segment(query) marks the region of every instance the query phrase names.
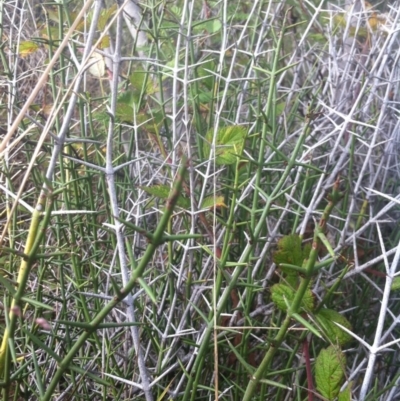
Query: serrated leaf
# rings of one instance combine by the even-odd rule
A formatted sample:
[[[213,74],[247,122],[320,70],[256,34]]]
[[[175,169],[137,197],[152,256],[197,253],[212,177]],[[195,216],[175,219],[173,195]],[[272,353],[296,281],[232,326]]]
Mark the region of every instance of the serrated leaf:
[[[99,31],[103,31],[105,29],[107,22],[112,15],[115,14],[115,13],[117,9],[117,4],[115,4],[110,7],[110,8],[103,10],[102,11],[98,21],[97,27]]]
[[[286,274],[285,281],[286,284],[289,285],[290,288],[297,288],[299,284],[299,275],[295,272],[292,271],[292,273]]]
[[[228,126],[219,129],[216,135],[215,142],[215,152],[216,164],[225,165],[233,164],[241,153],[244,145],[244,140],[246,136],[247,129],[242,126]],[[211,129],[207,132],[203,147],[203,151],[206,158],[210,157],[212,142],[213,144],[214,129]]]
[[[271,298],[272,300],[278,308],[284,311],[288,310],[287,309],[287,304],[291,302],[293,300],[294,296],[294,292],[290,287],[285,285],[286,284],[276,284],[271,287]]]
[[[133,123],[134,118],[134,113],[133,104],[135,99],[134,94],[131,90],[124,90],[119,94],[117,101],[117,105],[115,113],[116,118],[120,121]]]
[[[181,18],[182,14],[182,8],[177,6],[178,5],[172,5],[169,9],[169,11],[173,13],[174,15],[175,13],[175,17],[180,18]]]
[[[125,122],[133,122],[134,116],[134,112],[132,106],[129,105],[124,103],[117,102],[117,105],[115,115],[118,120]]]
[[[98,21],[97,24],[97,29],[100,31],[104,31],[108,21],[112,15],[116,12],[117,8],[117,4],[115,4],[109,8],[102,11]],[[88,14],[87,18],[79,22],[76,28],[76,31],[78,31],[82,32],[89,27],[93,19],[93,11],[89,13]],[[72,12],[70,16],[71,20],[75,20],[76,16]]]
[[[129,80],[132,86],[132,89],[133,93],[138,92],[140,93],[142,89],[144,83],[146,79],[147,73],[148,72],[135,71],[137,72],[133,72],[129,77]]]
[[[298,266],[302,268],[304,257],[303,251],[301,246],[302,242],[301,238],[297,234],[292,234],[282,237],[278,242],[278,250],[274,253],[273,258],[274,263],[278,265],[278,266],[282,263]],[[282,267],[281,266],[282,271],[288,274],[295,274],[292,270]]]
[[[18,54],[22,57],[26,57],[31,54],[35,53],[39,48],[38,44],[32,41],[21,41],[19,45]]]
[[[327,309],[321,309],[315,316],[315,317],[323,330],[325,334],[331,343],[336,344],[343,345],[347,343],[352,340],[352,337],[335,324],[334,322],[338,323],[350,330],[351,330],[351,325],[347,319],[339,313],[333,310]]]
[[[150,195],[163,199],[168,199],[171,189],[169,186],[165,185],[153,185],[155,186],[150,186],[148,187],[144,186],[140,186],[141,189]],[[181,196],[180,195],[177,201],[177,205],[182,208],[187,209],[190,207],[190,200]]]
[[[201,209],[209,209],[219,207],[227,207],[224,202],[224,197],[222,196],[209,196],[211,197],[206,197],[203,201],[201,207]]]
[[[118,104],[125,104],[130,106],[131,108],[134,100],[134,91],[130,89],[126,89],[126,90],[123,89],[122,91],[121,89],[117,99]]]
[[[291,305],[295,297],[295,291],[287,285],[282,283],[272,285],[271,290],[271,299],[280,310],[286,311],[288,306]],[[308,310],[314,310],[314,298],[311,290],[307,290],[303,298],[301,307]]]
[[[338,396],[344,377],[344,371],[346,363],[346,359],[340,348],[336,346],[330,346],[327,348],[322,350],[316,359],[315,370],[316,387],[319,393],[328,400],[333,401]]]

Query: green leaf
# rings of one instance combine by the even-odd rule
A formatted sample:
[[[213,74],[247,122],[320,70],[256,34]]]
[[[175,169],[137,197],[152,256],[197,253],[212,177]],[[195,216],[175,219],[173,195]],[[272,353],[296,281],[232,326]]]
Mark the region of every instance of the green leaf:
[[[141,189],[150,195],[163,199],[168,199],[171,189],[169,186],[165,185],[155,185],[153,186],[140,186]],[[177,205],[182,208],[187,209],[190,207],[190,200],[180,195],[177,201]]]
[[[279,266],[283,263],[285,264],[297,266],[302,267],[304,259],[304,254],[302,248],[302,241],[301,237],[295,234],[291,234],[283,237],[279,240],[278,245],[278,250],[274,253],[273,260],[285,273],[290,274],[296,274],[292,269]]]
[[[287,273],[285,269],[286,276],[284,279],[284,283],[288,285],[290,288],[295,289],[293,288],[298,288],[300,279],[300,275],[298,274],[293,270],[292,269],[292,273]]]
[[[339,313],[333,310],[327,309],[321,309],[315,316],[315,317],[322,328],[326,336],[332,344],[336,344],[343,345],[347,343],[353,339],[348,333],[344,331],[333,322],[336,322],[350,330],[351,330],[351,326],[348,320],[343,316]]]
[[[203,92],[205,91],[199,91],[198,96],[197,94],[196,101],[197,99],[199,103],[206,105],[212,100],[212,96],[213,96],[211,91]]]
[[[135,101],[135,93],[131,90],[124,90],[118,97],[117,101],[117,105],[115,115],[118,120],[125,122],[133,122],[134,114],[133,105]]]
[[[118,97],[115,115],[117,121],[132,124],[135,122],[148,132],[155,134],[159,132],[159,126],[163,123],[164,117],[161,112],[153,112],[149,114],[143,111],[139,111],[139,105],[138,103],[140,99],[141,87],[136,87],[135,83],[139,84],[144,81],[140,78],[141,72],[136,75],[129,78],[133,84],[129,89],[121,91],[121,93]],[[100,113],[95,116],[101,120],[108,120],[110,116],[106,113]],[[146,89],[146,93],[149,94],[149,88],[152,90],[148,82]]]
[[[167,199],[169,195],[171,189],[169,186],[165,185],[153,185],[155,186],[144,187],[146,186],[141,186],[140,188],[149,194],[163,199]]]
[[[285,285],[286,284],[276,284],[271,287],[271,298],[272,300],[278,308],[284,311],[288,310],[287,309],[287,305],[294,297],[294,292],[290,287]]]
[[[164,121],[164,117],[161,112],[154,112],[150,115],[144,112],[141,112],[136,115],[136,123],[142,127],[143,129],[152,134],[158,135],[160,127]]]
[[[143,86],[146,85],[144,89],[146,94],[150,92],[152,90],[151,85],[152,87],[151,80],[147,80],[147,83],[146,81],[148,72],[139,71],[135,71],[129,76],[129,80],[131,84],[131,88],[133,96],[133,99],[134,103],[138,104],[142,90]]]
[[[36,52],[39,48],[38,44],[34,42],[30,41],[21,41],[19,44],[18,54],[22,57],[25,57]]]
[[[215,71],[216,69],[216,64],[214,60],[210,59],[198,66],[196,70],[198,77],[201,78],[200,82],[205,85],[208,90],[209,88],[209,92],[206,93],[202,96],[211,100],[213,95],[212,91],[215,79],[214,75],[209,71]],[[201,96],[202,92],[198,95]],[[200,101],[204,103],[204,100]]]
[[[222,196],[209,196],[211,197],[206,197],[203,201],[201,207],[201,209],[211,209],[221,207],[227,207],[224,202],[224,197]]]
[[[117,9],[117,4],[115,4],[108,9],[106,9],[102,10],[101,14],[98,21],[97,27],[99,31],[103,31],[105,28],[110,17],[114,15]]]
[[[286,106],[286,102],[280,102],[275,105],[275,112],[276,116],[280,116],[283,112],[284,111]]]
[[[310,41],[311,39],[313,43],[317,42],[323,44],[327,43],[327,39],[325,35],[321,33],[314,33],[309,35]]]
[[[271,289],[271,298],[272,300],[278,308],[284,311],[287,311],[289,305],[291,305],[295,297],[295,291],[286,284],[279,283],[272,286]],[[302,301],[302,307],[307,310],[314,310],[314,298],[311,290],[309,288],[305,294]]]
[[[129,105],[124,103],[118,102],[117,105],[115,115],[118,120],[125,122],[133,122],[134,118],[134,112],[132,106]]]
[[[242,152],[247,131],[246,127],[240,126],[228,126],[219,129],[216,135],[215,142],[215,150],[216,164],[221,165],[227,165],[235,163],[238,157]],[[213,142],[214,129],[210,129],[207,133],[203,146],[204,157],[209,158],[211,153],[211,146]]]
[[[135,96],[134,89],[132,88],[127,89],[119,88],[120,94],[119,92],[117,100],[118,104],[123,104],[128,105],[132,108],[133,103],[135,99]]]
[[[344,371],[346,363],[346,359],[340,348],[336,346],[330,346],[327,348],[322,350],[316,359],[315,370],[316,387],[319,393],[328,400],[333,401],[338,396],[344,377]]]
[[[171,5],[171,7],[169,7],[169,11],[174,14],[175,14],[175,17],[180,19],[182,15],[182,7],[180,7],[176,5]]]
[[[351,401],[351,392],[352,382],[350,382],[346,388],[341,392],[340,392],[338,397],[338,401]]]
[[[221,22],[219,19],[213,18],[215,19],[211,19],[204,21],[199,22],[201,23],[195,24],[193,26],[193,32],[198,33],[205,30],[206,31],[210,34],[213,34],[221,30],[222,26]]]
[[[110,37],[109,35],[105,35],[101,40],[99,44],[99,49],[104,49],[110,47]]]
[[[129,76],[129,80],[132,86],[133,91],[137,91],[138,90],[140,91],[145,81],[147,73],[145,72],[135,71]]]
[[[391,290],[396,291],[394,290],[399,290],[400,288],[400,276],[396,276],[398,277],[394,277],[393,282],[392,280]]]

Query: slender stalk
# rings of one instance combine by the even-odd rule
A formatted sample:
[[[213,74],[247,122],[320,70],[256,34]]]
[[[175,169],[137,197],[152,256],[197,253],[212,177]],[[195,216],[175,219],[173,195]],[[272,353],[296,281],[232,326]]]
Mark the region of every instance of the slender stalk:
[[[268,370],[279,347],[285,339],[288,333],[289,328],[292,323],[292,315],[300,312],[303,298],[310,285],[314,272],[314,268],[317,261],[319,246],[321,242],[319,235],[324,232],[328,219],[335,205],[340,200],[339,185],[339,181],[336,181],[332,193],[331,198],[324,211],[319,223],[315,228],[313,241],[311,251],[305,267],[306,272],[305,276],[301,278],[300,284],[295,294],[294,300],[288,309],[286,316],[277,334],[271,342],[267,346],[267,351],[261,363],[251,377],[244,394],[243,401],[250,401],[260,381]]]
[[[83,346],[87,340],[102,322],[105,318],[122,300],[126,298],[135,287],[137,279],[141,277],[144,271],[149,264],[157,248],[162,242],[162,238],[165,230],[172,215],[174,208],[179,197],[186,169],[186,161],[183,160],[170,195],[166,203],[165,212],[160,221],[155,231],[152,243],[149,244],[142,258],[138,264],[137,268],[133,271],[129,280],[125,287],[121,289],[117,295],[104,307],[90,323],[88,328],[82,333],[68,353],[59,364],[56,372],[48,386],[45,394],[41,401],[49,401],[52,397],[58,383],[64,375],[65,371],[69,369],[74,357]]]
[[[285,16],[277,44],[274,50],[274,58],[272,68],[270,74],[269,90],[267,102],[264,112],[270,121],[264,121],[260,143],[260,148],[258,154],[258,168],[256,177],[255,190],[253,201],[253,206],[252,210],[254,211],[258,209],[257,205],[259,201],[258,191],[259,191],[261,179],[263,175],[263,168],[262,168],[265,157],[266,138],[268,131],[274,128],[269,127],[270,123],[275,121],[273,108],[274,106],[273,101],[277,98],[275,97],[278,64],[285,31],[286,15]],[[254,230],[256,223],[256,217],[253,212],[251,223],[252,230]],[[276,133],[273,130],[274,138]]]
[[[110,120],[108,130],[106,160],[106,175],[110,196],[112,210],[114,217],[115,236],[117,244],[119,263],[122,275],[122,281],[124,286],[128,286],[129,274],[126,261],[125,242],[123,231],[123,226],[119,220],[119,210],[117,193],[115,181],[115,170],[113,164],[113,146],[115,130],[115,117],[117,105],[120,64],[122,39],[122,29],[123,13],[119,12],[117,19],[117,24],[115,46],[115,50],[113,56],[113,77],[111,85],[111,90],[110,113],[114,116]],[[138,363],[144,395],[147,401],[152,401],[153,397],[150,390],[149,385],[148,373],[146,368],[140,343],[140,337],[138,328],[133,325],[130,329]],[[136,322],[135,312],[132,295],[128,292],[126,301],[128,308],[128,320],[133,323]]]
[[[18,285],[17,290],[13,298],[11,305],[9,319],[9,323],[6,328],[2,341],[0,352],[0,375],[5,383],[8,384],[10,377],[10,345],[13,341],[17,320],[21,313],[22,305],[22,298],[25,294],[27,281],[39,246],[44,236],[48,224],[50,220],[52,205],[51,194],[49,198],[49,190],[42,190],[40,197],[33,213],[28,236],[24,251],[27,256],[23,258],[19,269],[17,281]],[[46,211],[42,226],[40,223],[45,209]],[[49,203],[46,209],[46,202],[50,202]]]

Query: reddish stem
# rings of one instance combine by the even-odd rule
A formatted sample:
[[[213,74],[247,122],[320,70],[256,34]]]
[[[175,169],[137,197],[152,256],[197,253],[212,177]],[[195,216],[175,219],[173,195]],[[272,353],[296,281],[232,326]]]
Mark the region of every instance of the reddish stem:
[[[307,339],[305,339],[303,343],[303,353],[305,361],[308,389],[308,401],[313,401],[314,399],[314,388],[312,376],[311,366],[309,348],[309,343]]]

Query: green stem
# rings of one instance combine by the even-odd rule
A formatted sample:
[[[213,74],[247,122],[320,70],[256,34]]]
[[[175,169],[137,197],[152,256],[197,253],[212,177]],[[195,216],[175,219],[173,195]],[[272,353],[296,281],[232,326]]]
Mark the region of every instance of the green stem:
[[[50,220],[52,205],[52,197],[48,195],[47,190],[42,190],[35,209],[32,215],[32,219],[24,252],[27,257],[24,257],[21,263],[17,280],[17,290],[14,295],[11,305],[9,317],[9,323],[6,328],[2,341],[0,352],[0,374],[6,385],[9,383],[10,375],[10,345],[13,341],[17,320],[19,316],[18,310],[21,310],[22,299],[25,293],[27,281],[40,244],[44,236],[46,228]],[[46,211],[45,217],[41,225],[40,222],[48,199],[48,206]]]
[[[83,346],[92,333],[95,331],[105,318],[133,289],[136,284],[137,279],[141,276],[151,260],[159,244],[162,243],[164,232],[172,215],[174,208],[179,197],[186,168],[186,160],[182,160],[182,165],[178,172],[172,191],[166,203],[165,213],[162,217],[158,226],[153,236],[153,242],[149,244],[145,252],[136,269],[132,273],[131,277],[127,284],[97,315],[90,323],[88,328],[83,332],[74,345],[60,363],[54,376],[48,386],[45,394],[41,401],[49,401],[53,395],[58,383],[63,376],[65,372],[70,366],[74,357]]]
[[[191,397],[191,400],[194,401],[196,396],[196,388],[193,383],[200,378],[202,367],[204,363],[206,353],[210,344],[210,339],[214,329],[214,312],[217,320],[225,308],[231,292],[241,275],[246,263],[249,263],[250,258],[258,241],[252,241],[247,244],[235,270],[232,275],[231,280],[222,294],[216,310],[211,312],[202,342],[199,348],[199,352],[190,375],[183,399],[181,400],[186,401]],[[262,211],[254,232],[252,237],[258,238],[264,227],[265,220],[269,213],[274,201],[278,196],[283,186],[291,172],[305,140],[310,132],[310,121],[306,121],[303,131],[293,151],[292,156],[288,162],[284,171],[279,181],[275,186],[273,192],[267,197],[267,201]],[[221,259],[219,265],[219,274],[225,269],[226,259],[224,256],[225,251],[223,249]],[[231,207],[236,207],[233,203]]]
[[[321,242],[319,234],[324,232],[327,221],[332,211],[334,206],[340,200],[340,194],[338,190],[339,184],[338,179],[335,184],[329,201],[326,207],[319,223],[315,228],[313,241],[311,251],[305,267],[305,276],[301,280],[299,287],[296,292],[294,300],[288,309],[286,316],[276,336],[267,347],[267,352],[258,368],[250,379],[242,401],[250,401],[257,387],[273,360],[275,354],[286,337],[289,328],[292,323],[292,316],[301,310],[303,298],[312,280],[318,256],[319,246]]]
[[[286,20],[286,15],[283,23],[276,49],[274,51],[274,59],[272,69],[270,76],[269,92],[266,106],[265,107],[265,113],[272,122],[275,113],[272,107],[276,98],[276,79],[278,67],[278,63],[280,58],[280,51],[282,46],[285,30],[284,28]],[[261,138],[258,161],[258,166],[255,187],[255,191],[253,199],[253,211],[257,211],[257,205],[259,201],[258,190],[260,187],[261,180],[264,174],[263,165],[265,157],[266,138],[267,132],[270,128],[269,125],[269,121],[264,121]],[[251,217],[251,228],[253,233],[256,225],[256,217],[254,212]]]

